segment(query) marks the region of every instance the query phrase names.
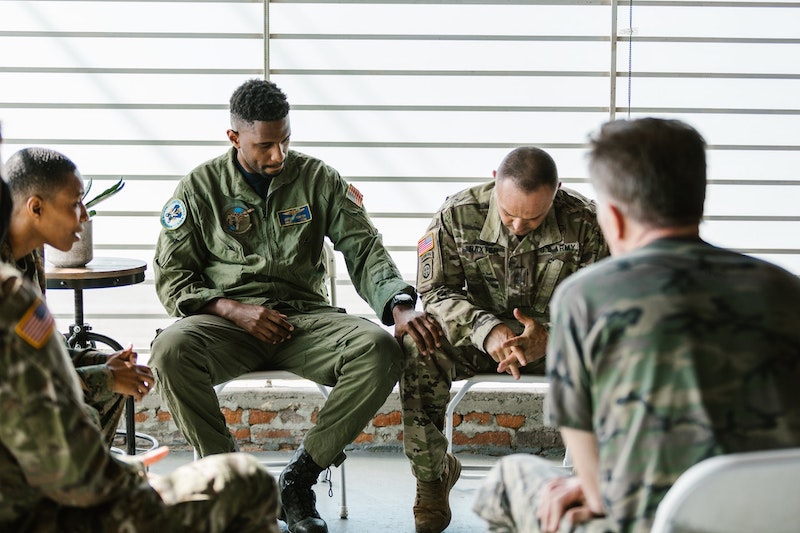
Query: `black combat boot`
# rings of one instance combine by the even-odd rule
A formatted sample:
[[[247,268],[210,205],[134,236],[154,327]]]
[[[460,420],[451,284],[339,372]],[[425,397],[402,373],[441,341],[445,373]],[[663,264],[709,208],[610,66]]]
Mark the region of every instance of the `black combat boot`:
[[[311,488],[316,482],[323,468],[317,465],[301,444],[289,463],[279,476],[279,485],[281,492],[282,508],[290,533],[328,533],[327,524],[321,518],[315,507],[316,496]]]

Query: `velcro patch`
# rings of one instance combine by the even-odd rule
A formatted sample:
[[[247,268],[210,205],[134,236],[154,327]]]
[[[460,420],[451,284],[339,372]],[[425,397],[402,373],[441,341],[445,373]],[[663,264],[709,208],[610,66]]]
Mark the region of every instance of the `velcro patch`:
[[[418,242],[418,256],[422,256],[426,253],[430,251],[434,248],[434,232],[429,232],[421,238]]]
[[[361,192],[353,185],[349,183],[348,189],[346,195],[347,199],[354,203],[359,207],[362,207],[363,196]]]
[[[312,214],[309,205],[307,204],[302,206],[279,211],[278,215],[280,226],[288,226],[308,222],[312,220]]]
[[[161,223],[164,228],[171,230],[178,228],[186,221],[187,215],[186,207],[183,201],[179,199],[172,199],[163,208],[161,216]]]
[[[18,323],[15,329],[16,334],[30,345],[37,349],[41,348],[49,339],[55,328],[55,322],[52,316],[49,312],[45,304],[41,299],[36,299],[25,313]]]

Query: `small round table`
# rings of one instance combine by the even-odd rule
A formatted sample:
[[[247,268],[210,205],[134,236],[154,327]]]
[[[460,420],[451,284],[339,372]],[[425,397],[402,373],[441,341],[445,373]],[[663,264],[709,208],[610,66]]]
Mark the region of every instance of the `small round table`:
[[[74,293],[74,322],[65,335],[68,345],[73,348],[95,348],[98,342],[116,351],[122,350],[123,346],[111,337],[93,332],[91,326],[84,321],[83,290],[88,289],[118,287],[136,284],[144,281],[147,264],[143,261],[131,259],[96,257],[84,267],[58,267],[46,264],[46,285],[48,289],[72,289]],[[128,397],[126,401],[126,431],[122,433],[126,436],[126,452],[130,455],[137,454],[136,439],[144,440],[149,443],[148,450],[157,447],[158,443],[155,438],[145,434],[135,432],[135,405],[133,397]]]

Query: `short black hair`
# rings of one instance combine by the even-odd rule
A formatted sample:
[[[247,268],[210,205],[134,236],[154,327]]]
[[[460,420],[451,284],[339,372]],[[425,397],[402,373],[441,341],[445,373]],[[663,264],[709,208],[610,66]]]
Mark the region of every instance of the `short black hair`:
[[[555,162],[549,154],[540,148],[532,146],[524,146],[515,149],[505,156],[497,170],[497,177],[503,179],[510,179],[521,191],[532,192],[544,186],[555,190],[558,186],[558,174]]]
[[[235,90],[230,99],[230,107],[231,125],[234,130],[238,130],[240,123],[252,124],[257,121],[274,121],[283,119],[288,115],[290,108],[287,98],[283,91],[270,81],[259,79],[252,79],[247,81]]]
[[[10,225],[10,218],[12,209],[12,205],[10,193],[8,186],[4,178],[2,160],[0,157],[0,243],[5,242],[7,233]],[[0,146],[2,143],[2,132],[0,129]]]
[[[11,156],[6,164],[6,170],[9,188],[14,201],[21,201],[33,195],[37,195],[46,198],[52,198],[68,181],[72,174],[76,173],[77,167],[68,157],[61,153],[51,149],[39,147],[32,147],[20,150]]]
[[[620,208],[633,219],[648,226],[661,228],[699,224],[702,218],[706,191],[706,142],[699,132],[684,122],[672,119],[643,118],[634,120],[619,120],[605,123],[596,135],[590,138],[589,167],[591,180],[598,194],[607,196],[621,204]]]

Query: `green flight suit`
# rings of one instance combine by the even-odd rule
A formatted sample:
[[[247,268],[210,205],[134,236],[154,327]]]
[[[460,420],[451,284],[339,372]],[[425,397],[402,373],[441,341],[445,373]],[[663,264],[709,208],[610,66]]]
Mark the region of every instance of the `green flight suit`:
[[[241,454],[222,455],[180,467],[168,475],[149,479],[141,462],[112,455],[100,433],[96,412],[83,402],[81,388],[53,319],[37,290],[11,265],[0,265],[0,410],[4,413],[0,423],[0,531],[49,533],[116,532],[139,533],[185,531],[207,532],[240,531],[277,531],[278,493],[275,480],[253,457]]]
[[[179,428],[190,443],[202,456],[235,450],[212,386],[253,370],[283,369],[334,388],[303,444],[317,464],[324,467],[344,461],[343,449],[358,435],[385,400],[399,377],[403,354],[397,341],[379,325],[329,306],[322,255],[323,240],[327,237],[344,256],[354,287],[387,326],[394,323],[387,306],[396,293],[417,294],[402,278],[362,205],[361,193],[342,179],[337,171],[320,161],[295,151],[288,151],[283,171],[271,180],[266,197],[261,197],[246,181],[235,163],[236,149],[199,166],[182,179],[162,214],[163,229],[157,243],[154,267],[158,295],[169,313],[183,318],[160,333],[153,342],[151,364],[155,372],[161,394]],[[206,303],[221,297],[268,307],[284,313],[295,328],[290,340],[274,345],[263,343],[226,319],[197,313]]]
[[[441,477],[447,441],[442,432],[452,379],[463,379],[479,373],[496,373],[497,364],[484,350],[485,339],[496,325],[504,323],[518,334],[524,329],[512,315],[515,307],[549,329],[549,302],[555,288],[562,280],[579,269],[608,255],[608,249],[597,222],[594,202],[571,190],[560,188],[543,223],[521,239],[509,232],[502,223],[494,199],[494,180],[460,192],[448,199],[434,217],[426,233],[418,243],[418,288],[426,311],[436,318],[445,332],[446,340],[433,355],[421,356],[415,344],[406,337],[404,344],[408,359],[401,381],[400,391],[403,407],[405,453],[411,461],[414,476],[423,481],[432,481]],[[543,359],[521,368],[522,372],[544,374]]]

